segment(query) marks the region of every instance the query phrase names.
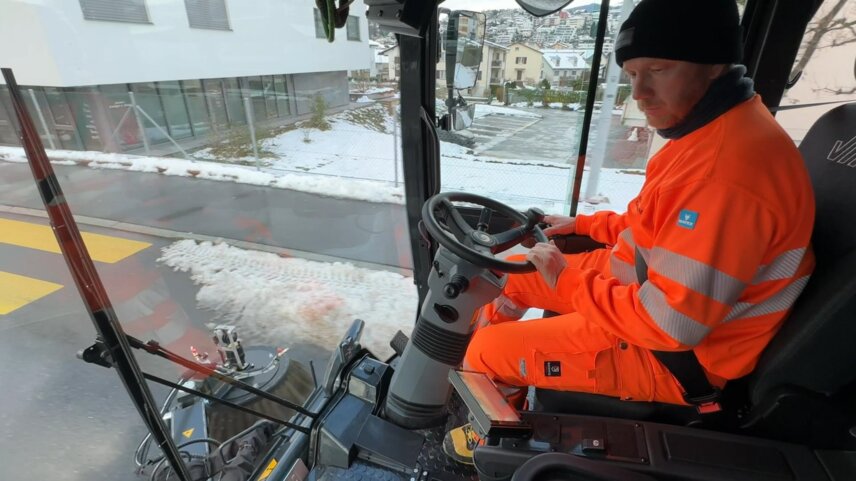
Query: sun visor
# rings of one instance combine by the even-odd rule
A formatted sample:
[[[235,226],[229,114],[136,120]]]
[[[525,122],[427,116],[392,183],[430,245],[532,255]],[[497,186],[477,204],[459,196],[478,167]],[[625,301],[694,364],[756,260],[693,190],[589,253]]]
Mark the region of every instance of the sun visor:
[[[418,0],[364,0],[368,8],[367,13],[367,19],[380,25],[383,31],[396,33],[409,36],[423,37],[432,17],[433,10],[437,7],[434,1]]]

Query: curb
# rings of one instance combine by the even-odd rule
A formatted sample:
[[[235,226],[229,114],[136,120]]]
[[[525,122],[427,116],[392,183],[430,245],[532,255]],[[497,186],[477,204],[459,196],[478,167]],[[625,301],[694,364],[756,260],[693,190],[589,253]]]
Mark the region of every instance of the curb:
[[[74,214],[74,218],[77,223],[85,225],[106,228],[167,239],[182,240],[189,239],[201,242],[224,243],[247,250],[261,251],[276,254],[282,257],[295,257],[318,262],[338,262],[351,264],[363,268],[393,272],[408,277],[412,277],[412,270],[398,267],[361,261],[288,248],[280,247],[234,239],[171,230],[148,226]],[[0,213],[7,213],[48,219],[48,215],[44,210],[21,207],[9,206],[0,204]]]

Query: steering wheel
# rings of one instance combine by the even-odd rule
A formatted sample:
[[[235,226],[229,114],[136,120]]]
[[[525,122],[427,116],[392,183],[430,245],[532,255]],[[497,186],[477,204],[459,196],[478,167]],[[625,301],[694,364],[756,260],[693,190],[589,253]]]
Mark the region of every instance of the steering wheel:
[[[535,272],[536,268],[530,261],[519,262],[496,259],[496,255],[533,236],[538,242],[548,242],[547,238],[537,224],[544,219],[544,214],[540,209],[531,208],[524,214],[500,202],[478,195],[460,192],[445,192],[433,196],[423,205],[422,216],[427,231],[436,241],[459,257],[477,266],[501,272],[514,273]],[[503,214],[516,222],[519,226],[497,234],[489,234],[487,230],[490,219],[494,211]],[[463,202],[482,207],[478,223],[475,229],[467,223],[453,202]]]

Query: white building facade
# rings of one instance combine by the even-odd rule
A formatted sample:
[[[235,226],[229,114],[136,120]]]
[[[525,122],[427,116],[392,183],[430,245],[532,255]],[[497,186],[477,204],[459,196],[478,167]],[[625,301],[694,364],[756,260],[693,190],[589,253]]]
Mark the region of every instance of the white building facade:
[[[57,148],[112,151],[129,151],[173,140],[200,138],[211,132],[247,123],[246,98],[254,122],[282,123],[311,112],[319,95],[329,107],[348,105],[347,71],[372,69],[364,4],[359,0],[352,4],[346,27],[336,31],[336,42],[328,44],[313,3],[272,0],[45,0],[38,2],[4,0],[0,20],[0,65],[12,68],[32,111],[34,99],[46,120],[37,130]],[[15,143],[8,93],[0,84],[0,143]],[[141,117],[129,111],[145,112]]]

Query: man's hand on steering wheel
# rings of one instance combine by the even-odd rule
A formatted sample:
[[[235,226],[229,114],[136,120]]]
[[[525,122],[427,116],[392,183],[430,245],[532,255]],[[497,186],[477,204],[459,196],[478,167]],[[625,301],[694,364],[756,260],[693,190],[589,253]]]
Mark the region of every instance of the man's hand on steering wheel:
[[[559,277],[567,265],[567,261],[561,251],[552,243],[536,243],[527,254],[526,259],[533,264],[549,286],[554,289]]]
[[[560,215],[548,215],[544,217],[542,224],[546,224],[548,227],[544,228],[543,233],[549,238],[554,236],[574,234],[575,224],[575,217],[572,217]],[[534,247],[537,242],[534,238],[530,237],[521,242],[521,245],[530,249]]]
[[[564,216],[560,215],[546,215],[543,221],[550,226],[543,231],[547,237],[551,237],[559,235],[570,235],[575,233],[575,217]]]

